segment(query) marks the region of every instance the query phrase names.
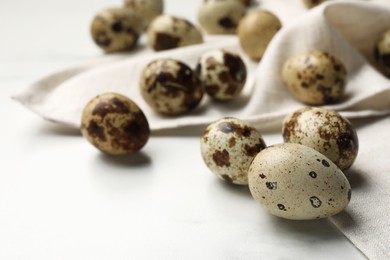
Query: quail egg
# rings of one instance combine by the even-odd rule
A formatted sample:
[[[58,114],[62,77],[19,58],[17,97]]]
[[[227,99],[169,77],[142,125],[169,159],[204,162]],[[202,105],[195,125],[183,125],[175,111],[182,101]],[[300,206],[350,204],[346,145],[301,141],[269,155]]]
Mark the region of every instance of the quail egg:
[[[347,170],[352,165],[356,158],[358,153],[358,137],[351,123],[345,118],[335,111],[321,108],[311,107],[307,107],[298,110],[291,114],[285,117],[282,127],[283,138],[285,142],[302,144],[310,147],[323,154],[331,160],[342,170]]]
[[[222,101],[231,100],[239,96],[245,84],[247,72],[246,67],[240,56],[221,49],[216,49],[204,53],[199,59],[196,69],[197,74],[198,74],[206,93],[214,99]]]
[[[234,184],[247,185],[248,181],[248,171],[250,164],[255,156],[266,146],[260,133],[253,127],[249,124],[241,120],[234,118],[222,118],[210,124],[205,130],[201,140],[201,154],[204,161],[208,168],[221,179]]]
[[[345,67],[341,61],[326,52],[318,51],[312,51],[294,56],[290,58],[283,64],[282,73],[282,78],[285,85],[295,98],[300,101],[309,105],[318,105],[331,104],[341,100],[345,92],[347,77],[347,72]]]
[[[94,18],[91,25],[91,34],[95,43],[106,52],[119,52],[128,51],[134,49],[137,44],[140,35],[143,29],[143,21],[139,15],[132,11],[125,8],[110,8],[100,11]]]
[[[347,179],[341,170],[330,160],[324,155],[309,147],[303,145],[292,143],[284,143],[271,146],[261,151],[254,159],[250,166],[248,174],[248,179],[250,191],[255,200],[258,202],[272,214],[287,219],[302,220],[322,218],[334,215],[342,211],[348,204],[351,198],[351,188]]]
[[[264,10],[256,9],[248,12],[241,20],[238,26],[237,32],[239,37],[240,44],[243,50],[247,55],[253,59],[257,60],[261,59],[268,45],[274,36],[279,30],[283,26],[277,16],[270,12]]]
[[[164,4],[163,0],[124,0],[124,5],[125,7],[130,9],[137,13],[142,17],[143,17],[144,22],[144,26],[147,27],[152,20],[159,15],[163,13]]]
[[[374,49],[374,53],[375,59],[383,72],[389,79],[390,77],[390,29],[389,29],[382,34],[380,39],[377,42]]]
[[[82,113],[81,126],[81,133],[89,142],[104,153],[116,155],[133,153],[139,151],[148,141],[150,134],[149,125],[147,119],[141,109],[130,99],[118,93],[104,93],[93,98],[85,107]]]
[[[144,99],[150,106],[154,110],[159,113],[169,115],[175,115],[187,112],[195,108],[201,100],[204,92],[198,77],[189,66],[180,61],[169,58],[164,58],[151,61],[143,70],[140,79],[140,83],[141,93]]]
[[[209,34],[235,34],[237,29],[238,24],[241,18],[245,15],[246,11],[246,7],[241,1],[233,0],[209,0],[205,1],[202,1],[202,3],[198,10],[198,20],[202,28]]]
[[[193,25],[192,23],[185,19],[174,16],[166,15],[160,15],[153,20],[150,24],[148,30],[148,39],[150,47],[157,51],[171,49],[195,44],[199,44],[203,42],[203,37],[201,33],[198,28]]]

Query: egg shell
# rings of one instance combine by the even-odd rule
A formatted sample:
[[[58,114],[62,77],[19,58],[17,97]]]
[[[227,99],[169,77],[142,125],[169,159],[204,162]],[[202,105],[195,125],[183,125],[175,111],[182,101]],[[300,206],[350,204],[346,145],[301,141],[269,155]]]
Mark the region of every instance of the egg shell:
[[[359,147],[357,134],[349,120],[341,116],[338,112],[322,108],[311,107],[307,107],[298,110],[291,114],[285,117],[282,127],[282,133],[285,142],[298,143],[308,146],[323,154],[335,163],[343,171],[351,167],[357,156]]]
[[[205,92],[214,99],[222,101],[231,100],[239,96],[245,84],[247,73],[246,67],[240,56],[221,49],[215,49],[217,50],[212,50],[205,53],[200,57],[196,67],[196,71],[202,84],[205,89]]]
[[[322,105],[335,103],[341,100],[344,95],[347,81],[347,72],[345,67],[341,61],[326,52],[318,51],[311,51],[291,57],[283,64],[282,73],[282,78],[285,85],[292,95],[298,100],[309,105]]]
[[[82,114],[81,125],[81,133],[90,143],[103,152],[114,155],[123,154],[129,154],[139,151],[148,141],[150,134],[150,129],[147,119],[142,111],[137,104],[125,96],[117,93],[104,93],[93,98],[85,107]]]
[[[319,5],[327,0],[303,0],[304,3],[306,7],[311,8],[312,8]]]
[[[271,146],[261,151],[254,159],[249,169],[248,178],[250,191],[255,200],[258,202],[272,214],[276,216],[288,219],[302,220],[323,218],[337,214],[347,206],[351,198],[351,188],[347,179],[341,170],[329,159],[320,153],[313,149],[299,144],[288,143]]]
[[[209,0],[205,1],[202,1],[202,3],[198,10],[198,20],[203,30],[205,30],[209,34],[235,34],[240,20],[246,13],[246,8],[242,1],[234,0]]]
[[[120,52],[132,50],[136,47],[139,37],[143,30],[143,20],[139,15],[132,11],[125,8],[107,8],[97,13],[91,24],[91,35],[95,43],[106,52]]]
[[[383,71],[384,75],[390,78],[390,29],[382,33],[381,37],[380,38],[377,42],[374,48],[374,56],[377,63],[382,71]]]
[[[191,68],[182,62],[168,58],[161,58],[153,61],[146,66],[142,72],[140,79],[140,84],[141,94],[148,105],[156,112],[167,115],[178,115],[189,111],[195,108],[200,102],[203,96],[204,91],[198,77]]]
[[[179,17],[168,15],[160,15],[155,18],[150,24],[148,30],[148,38],[149,46],[155,50],[158,51],[166,50],[195,44],[199,44],[203,42],[203,37],[201,33],[197,27],[187,20]]]
[[[277,16],[270,12],[263,10],[257,9],[247,12],[246,14],[240,21],[238,26],[237,33],[239,37],[240,44],[242,48],[247,55],[253,59],[257,60],[261,59],[270,42],[273,38],[275,34],[279,31],[282,26],[280,21]]]
[[[144,21],[144,27],[147,27],[154,18],[163,13],[164,5],[164,4],[163,0],[124,0],[124,6],[139,14],[143,19]]]
[[[265,143],[260,133],[253,127],[249,124],[241,120],[234,118],[222,118],[210,124],[205,130],[201,140],[201,152],[203,160],[209,169],[221,179],[230,183],[242,185],[247,185],[248,181],[247,175],[250,164],[257,153],[266,147]]]

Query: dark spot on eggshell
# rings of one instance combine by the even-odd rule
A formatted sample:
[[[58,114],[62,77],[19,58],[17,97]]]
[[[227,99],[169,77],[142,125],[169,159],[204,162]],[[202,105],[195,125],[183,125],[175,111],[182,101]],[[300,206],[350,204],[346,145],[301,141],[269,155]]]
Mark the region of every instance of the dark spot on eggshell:
[[[124,28],[121,22],[120,21],[116,21],[118,22],[113,23],[111,27],[112,31],[116,33],[118,33],[122,32]]]
[[[283,133],[282,131],[283,138],[285,142],[289,142],[290,141],[290,137],[295,135],[296,131],[296,129],[298,126],[299,117],[301,116],[302,112],[303,111],[298,111],[293,113],[288,121],[284,123],[283,128]]]
[[[316,177],[317,179],[317,173],[314,171],[310,171],[309,174],[310,177],[315,179]]]
[[[325,167],[330,167],[330,165],[328,161],[324,159],[322,161],[322,165]]]
[[[233,137],[229,139],[229,148],[231,148],[235,146],[236,144],[236,139]]]
[[[267,176],[263,173],[262,173],[258,176],[262,179],[265,179],[266,177]]]
[[[205,90],[211,97],[215,97],[218,92],[220,87],[218,86],[220,85],[212,84],[206,84],[208,85],[204,85]]]
[[[287,210],[283,204],[277,204],[278,209],[280,210],[287,211]]]
[[[217,150],[214,152],[212,156],[213,160],[217,166],[222,167],[230,167],[230,157],[229,152],[225,149],[221,151]]]
[[[277,188],[277,182],[266,182],[266,187],[270,190],[276,190]]]
[[[86,128],[87,132],[88,130],[89,135],[102,141],[106,141],[106,137],[104,132],[104,128],[98,125],[95,121],[91,120]]]
[[[241,127],[241,126],[232,122],[220,122],[217,127],[220,131],[226,134],[233,133],[234,133],[238,136],[240,136],[249,137],[251,134],[252,128],[245,126],[246,127]]]
[[[235,81],[240,83],[244,83],[246,80],[247,74],[246,67],[244,63],[240,57],[227,52],[224,52],[224,53],[223,57],[225,66],[229,69],[229,73],[231,77]]]
[[[310,197],[310,199],[311,205],[315,208],[319,208],[320,206],[321,208],[322,202],[318,197],[314,196]]]
[[[228,95],[234,95],[236,93],[239,88],[240,87],[236,84],[229,84],[225,91],[225,94]]]
[[[250,157],[255,157],[263,148],[264,150],[265,145],[263,143],[259,143],[252,146],[249,146],[247,143],[244,147],[245,155],[249,156]]]
[[[181,38],[177,37],[164,33],[156,33],[156,38],[155,43],[153,47],[156,51],[166,50],[175,48],[179,45],[180,39]]]
[[[220,26],[227,29],[231,29],[237,27],[237,25],[231,18],[227,17],[224,17],[220,19],[218,23],[219,23]]]

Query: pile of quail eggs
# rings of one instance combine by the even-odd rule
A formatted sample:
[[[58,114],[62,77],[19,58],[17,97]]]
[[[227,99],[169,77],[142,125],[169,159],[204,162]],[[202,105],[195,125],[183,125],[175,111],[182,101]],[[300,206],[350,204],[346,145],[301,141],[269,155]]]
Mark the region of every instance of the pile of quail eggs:
[[[280,76],[286,88],[296,100],[306,106],[284,117],[281,132],[284,143],[267,146],[260,132],[248,122],[236,118],[226,117],[215,121],[207,126],[201,138],[200,150],[204,162],[211,172],[221,179],[231,184],[248,185],[253,198],[272,214],[286,219],[315,219],[335,215],[347,206],[351,198],[351,187],[344,173],[353,165],[358,153],[358,138],[352,124],[338,112],[320,107],[342,101],[345,95],[348,75],[346,67],[341,60],[325,51],[314,50],[304,53],[299,53],[287,59],[281,68]],[[254,3],[249,0],[213,0],[203,1],[198,11],[199,28],[183,18],[163,14],[163,0],[124,0],[124,7],[103,9],[92,21],[91,31],[94,42],[106,52],[128,51],[134,49],[141,35],[146,31],[150,47],[157,51],[165,50],[203,42],[203,34],[237,34],[243,52],[254,60],[260,60],[269,43],[282,26],[280,20],[272,13],[260,9],[246,10]],[[184,62],[169,58],[156,59],[148,64],[141,73],[139,83],[143,100],[157,113],[163,115],[180,116],[196,108],[205,94],[217,102],[225,102],[237,98],[241,93],[247,78],[246,66],[239,55],[221,49],[215,49],[202,54],[194,69]],[[135,153],[144,147],[150,136],[149,123],[144,113],[133,100],[118,93],[102,93],[91,100],[84,108],[81,121],[81,134],[93,145],[102,152],[115,155]],[[390,77],[390,29],[379,39],[372,50],[378,66],[383,74]],[[309,9],[324,1],[302,0]]]

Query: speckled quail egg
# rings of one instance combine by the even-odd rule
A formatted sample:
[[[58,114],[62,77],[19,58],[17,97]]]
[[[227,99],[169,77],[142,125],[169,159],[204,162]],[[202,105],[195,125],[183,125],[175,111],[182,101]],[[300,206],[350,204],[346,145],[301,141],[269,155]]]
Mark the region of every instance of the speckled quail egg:
[[[85,107],[82,113],[81,126],[81,133],[89,142],[104,153],[116,155],[133,153],[139,151],[148,141],[150,133],[149,125],[147,119],[141,109],[130,99],[118,93],[104,93],[93,98]]]
[[[233,0],[204,0],[198,10],[198,20],[203,30],[204,30],[209,34],[235,34],[237,29],[238,24],[241,18],[245,15],[246,11],[246,7],[241,1]]]
[[[257,9],[248,12],[241,20],[238,27],[237,31],[239,38],[240,44],[242,48],[247,55],[253,59],[257,60],[261,59],[268,45],[274,36],[279,30],[283,26],[277,16],[270,12],[263,10]]]
[[[125,8],[110,8],[100,11],[94,18],[91,25],[91,34],[95,43],[106,52],[118,52],[133,50],[137,44],[139,37],[143,29],[143,21],[139,15],[132,11]]]
[[[215,49],[202,54],[196,66],[196,71],[207,94],[211,96],[213,99],[222,101],[231,100],[239,96],[245,84],[247,72],[246,67],[240,56],[221,49]]]
[[[312,8],[319,5],[327,0],[303,0],[303,1],[306,6],[306,7],[311,8]]]
[[[302,144],[310,147],[318,151],[326,156],[331,160],[342,170],[347,170],[352,165],[356,158],[358,153],[358,137],[351,123],[345,118],[335,111],[321,108],[311,107],[307,107],[298,110],[291,114],[285,117],[282,127],[282,133],[285,142],[296,143]]]
[[[148,30],[148,39],[150,47],[157,51],[171,49],[195,44],[199,44],[203,42],[203,37],[201,33],[198,28],[193,25],[192,23],[185,19],[174,16],[166,15],[160,15],[153,20],[150,24]]]
[[[204,161],[208,168],[221,179],[234,184],[247,185],[248,181],[247,175],[250,164],[255,156],[266,146],[260,133],[253,127],[249,124],[241,120],[234,118],[222,118],[210,124],[205,130],[202,138],[201,139],[201,154]]]
[[[144,22],[144,26],[147,27],[152,20],[163,12],[164,4],[163,0],[124,0],[124,6],[136,12],[137,13],[143,18]]]
[[[390,29],[389,29],[382,34],[380,39],[377,42],[374,48],[374,53],[375,59],[383,72],[386,76],[390,78]]]
[[[186,64],[180,61],[168,58],[161,58],[153,61],[146,66],[142,72],[140,82],[141,93],[144,99],[150,106],[154,110],[159,113],[169,115],[175,115],[187,112],[195,108],[201,100],[204,92],[198,77],[194,71]]]
[[[325,52],[319,51],[312,51],[294,56],[285,61],[282,70],[282,78],[285,85],[292,95],[298,100],[309,105],[318,105],[331,104],[341,100],[345,92],[347,77],[347,72],[345,67],[340,60]]]
[[[298,220],[314,219],[326,217],[334,215],[342,211],[348,204],[351,198],[351,188],[347,179],[341,170],[330,160],[324,155],[309,147],[303,145],[292,143],[284,143],[271,146],[261,151],[255,158],[250,166],[248,174],[248,179],[250,191],[255,200],[258,202],[272,214],[282,218]]]

